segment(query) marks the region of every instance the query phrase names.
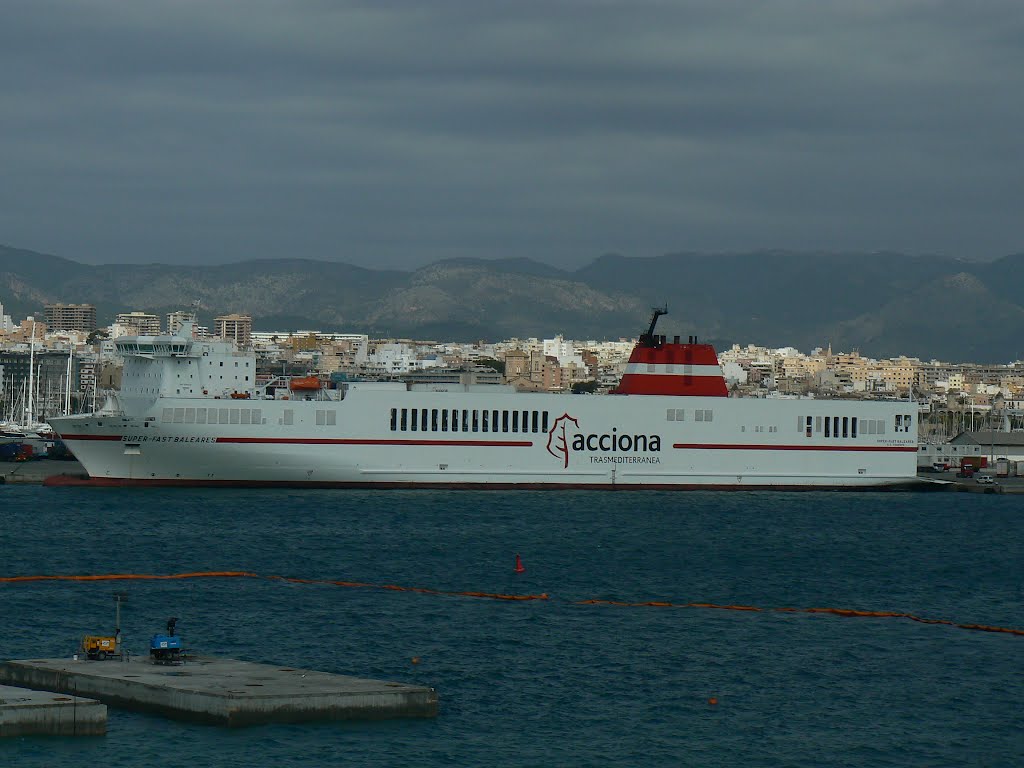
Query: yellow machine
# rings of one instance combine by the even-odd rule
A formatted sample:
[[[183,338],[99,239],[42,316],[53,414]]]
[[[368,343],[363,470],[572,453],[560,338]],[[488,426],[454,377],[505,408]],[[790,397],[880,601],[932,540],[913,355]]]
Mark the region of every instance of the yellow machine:
[[[120,655],[120,651],[117,638],[118,637],[86,635],[82,641],[82,649],[89,660],[101,660]]]
[[[124,592],[116,592],[114,596],[116,607],[115,632],[113,636],[107,636],[87,635],[82,638],[81,648],[88,660],[104,660],[110,658],[123,658],[121,647],[120,613],[121,603],[127,596]]]

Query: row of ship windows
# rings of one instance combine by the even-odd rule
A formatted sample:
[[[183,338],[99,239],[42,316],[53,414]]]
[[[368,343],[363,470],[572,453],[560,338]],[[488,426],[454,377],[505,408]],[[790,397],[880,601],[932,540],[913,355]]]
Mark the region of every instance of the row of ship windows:
[[[334,410],[315,410],[315,424],[318,426],[336,426],[337,422],[337,412]],[[285,409],[278,423],[282,425],[289,426],[294,425],[294,409]]]
[[[693,420],[696,422],[713,422],[713,411],[709,409],[693,409]],[[685,421],[686,412],[685,409],[667,409],[666,416],[667,421],[676,421],[680,422]]]
[[[459,409],[400,409],[392,408],[390,412],[390,431],[477,432],[531,432],[536,433],[549,431],[549,413],[545,411],[471,410]]]
[[[207,424],[263,424],[262,409],[240,408],[163,408],[161,421],[166,423]]]
[[[178,365],[185,363],[192,365],[192,360],[182,360],[180,359],[176,361]],[[219,361],[219,367],[224,367],[224,361]],[[239,367],[238,361],[234,361],[234,367]],[[245,362],[244,367],[249,368],[249,362]]]
[[[803,432],[809,439],[814,433],[821,434],[827,438],[858,438],[858,432],[862,435],[880,435],[886,433],[885,420],[881,419],[858,419],[858,417],[820,416],[802,416],[797,419],[798,431]],[[911,415],[902,416],[897,414],[894,423],[894,432],[904,432],[909,431],[911,423]]]

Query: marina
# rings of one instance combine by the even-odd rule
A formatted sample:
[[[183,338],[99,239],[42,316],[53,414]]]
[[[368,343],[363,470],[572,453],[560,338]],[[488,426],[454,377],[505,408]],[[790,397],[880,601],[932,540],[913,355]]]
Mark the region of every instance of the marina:
[[[179,665],[155,664],[142,657],[124,661],[91,661],[80,658],[7,661],[0,665],[0,681],[8,685],[23,686],[66,695],[70,694],[90,696],[108,705],[135,711],[157,713],[176,719],[233,727],[263,724],[362,719],[420,718],[437,716],[439,698],[433,688],[222,658],[198,657]]]

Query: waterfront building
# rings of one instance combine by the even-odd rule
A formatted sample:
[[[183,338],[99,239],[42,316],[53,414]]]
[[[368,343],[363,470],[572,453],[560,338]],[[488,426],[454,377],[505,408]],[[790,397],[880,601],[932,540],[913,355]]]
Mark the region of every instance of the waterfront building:
[[[14,324],[10,315],[4,314],[3,304],[0,302],[0,332],[6,333],[14,329]]]
[[[155,336],[160,335],[161,331],[160,319],[157,315],[138,311],[117,314],[115,322],[116,330],[114,337],[129,335],[146,335]]]
[[[76,304],[54,303],[44,305],[44,313],[47,326],[51,329],[57,331],[81,331],[88,333],[97,328],[96,307],[90,304]]]
[[[522,378],[529,379],[530,365],[530,356],[525,352],[519,349],[507,351],[504,356],[505,370],[505,383],[511,383]]]
[[[220,338],[232,341],[240,347],[249,347],[252,342],[252,318],[249,314],[233,314],[215,317],[215,335]]]
[[[197,314],[193,311],[176,311],[167,314],[166,318],[167,322],[168,335],[175,335],[185,322],[190,322],[195,326],[197,322]]]

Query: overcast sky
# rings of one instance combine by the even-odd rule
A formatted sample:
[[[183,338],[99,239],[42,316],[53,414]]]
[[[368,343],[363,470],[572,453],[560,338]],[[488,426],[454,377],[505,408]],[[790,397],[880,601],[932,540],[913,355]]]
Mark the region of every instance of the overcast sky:
[[[441,258],[522,256],[573,269],[606,252],[647,257],[682,250],[723,251],[765,248],[902,251],[987,259],[1024,250],[1024,5],[1018,0],[975,3],[874,1],[618,2],[443,0],[356,3],[339,0],[90,0],[5,0],[0,11],[0,242],[88,262],[225,262],[251,258],[304,257],[409,269]]]

